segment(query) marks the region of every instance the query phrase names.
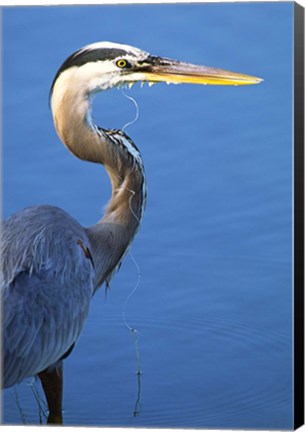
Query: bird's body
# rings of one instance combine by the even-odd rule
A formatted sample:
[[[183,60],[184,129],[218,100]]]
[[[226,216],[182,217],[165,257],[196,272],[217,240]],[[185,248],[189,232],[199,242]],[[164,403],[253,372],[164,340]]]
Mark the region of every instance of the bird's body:
[[[94,268],[92,262],[85,254],[82,247],[89,247],[89,240],[85,231],[78,222],[62,210],[51,206],[39,206],[26,209],[14,215],[4,223],[2,232],[4,283],[3,300],[4,304],[3,331],[4,374],[3,379],[5,388],[21,381],[26,377],[35,375],[59,360],[77,339],[88,313],[90,301],[94,288]],[[20,245],[24,246],[21,254]]]
[[[31,207],[13,215],[2,225],[2,261],[3,277],[1,290],[4,314],[3,324],[4,386],[9,387],[21,381],[26,377],[38,374],[45,391],[50,412],[49,422],[61,422],[61,411],[62,375],[58,372],[62,366],[62,359],[70,353],[79,336],[88,313],[92,296],[103,283],[108,284],[111,277],[118,268],[140,225],[146,203],[146,184],[143,162],[139,151],[133,142],[124,132],[104,129],[95,124],[91,115],[91,98],[96,93],[116,86],[132,84],[138,81],[209,84],[253,84],[261,81],[257,78],[205,67],[201,67],[153,56],[134,47],[106,42],[90,45],[76,52],[65,61],[55,76],[51,91],[54,123],[59,136],[66,147],[77,157],[86,161],[102,164],[109,174],[112,187],[112,196],[104,215],[94,226],[85,228],[61,209],[50,206]]]
[[[125,145],[133,146],[132,141],[120,131],[108,131],[109,137],[105,140],[106,145],[113,146],[112,140],[121,148],[119,157],[122,169],[119,175],[110,175],[113,185],[113,194],[104,216],[95,226],[83,228],[77,221],[61,209],[46,205],[31,207],[15,214],[3,223],[2,250],[4,318],[3,322],[4,336],[4,386],[8,387],[38,373],[57,362],[77,340],[88,313],[91,297],[103,283],[109,284],[110,278],[118,267],[139,226],[143,213],[146,197],[145,177],[140,155],[134,147],[134,154],[137,159],[132,159],[126,151]]]

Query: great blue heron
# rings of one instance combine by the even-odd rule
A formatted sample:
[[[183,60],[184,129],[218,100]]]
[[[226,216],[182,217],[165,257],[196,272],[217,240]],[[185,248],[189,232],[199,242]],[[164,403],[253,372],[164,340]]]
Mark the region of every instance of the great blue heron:
[[[51,105],[56,131],[64,144],[77,158],[104,165],[112,183],[112,197],[102,219],[89,228],[82,227],[76,220],[59,208],[44,205],[27,208],[11,216],[2,226],[2,256],[3,278],[2,297],[4,305],[3,334],[3,348],[4,358],[3,383],[5,388],[20,382],[26,377],[38,375],[42,383],[49,409],[48,423],[60,423],[62,419],[62,362],[71,352],[79,336],[88,313],[91,297],[102,284],[107,283],[118,268],[139,227],[143,214],[146,199],[145,174],[140,152],[131,139],[122,131],[104,129],[94,123],[91,114],[91,98],[95,93],[118,86],[131,85],[139,81],[155,82],[235,85],[255,84],[261,82],[259,78],[207,67],[194,65],[152,55],[131,46],[106,42],[99,42],[84,47],[73,54],[63,63],[56,75],[51,88]]]

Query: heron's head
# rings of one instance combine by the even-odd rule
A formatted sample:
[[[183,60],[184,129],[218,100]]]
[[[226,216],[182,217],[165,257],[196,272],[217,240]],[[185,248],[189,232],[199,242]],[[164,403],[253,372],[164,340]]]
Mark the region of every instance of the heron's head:
[[[64,87],[71,84],[77,89],[88,94],[111,88],[116,86],[131,85],[136,82],[145,82],[154,83],[158,82],[177,83],[211,84],[216,85],[246,85],[260,83],[261,79],[251,76],[227,71],[220,69],[203,66],[199,66],[170,59],[151,55],[146,52],[131,46],[107,42],[99,42],[84,47],[73,54],[62,64],[56,75],[52,85],[51,93],[57,85]]]

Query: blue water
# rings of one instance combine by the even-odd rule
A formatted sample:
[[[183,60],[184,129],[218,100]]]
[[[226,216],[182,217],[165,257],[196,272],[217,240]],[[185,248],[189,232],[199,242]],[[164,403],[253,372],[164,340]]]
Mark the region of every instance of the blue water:
[[[90,315],[75,350],[65,362],[64,421],[66,425],[99,425],[201,428],[243,428],[292,429],[292,81],[293,3],[217,4],[144,5],[81,7],[40,7],[6,8],[3,13],[3,168],[4,218],[29,205],[47,203],[62,207],[87,227],[97,221],[110,195],[110,184],[103,168],[77,160],[61,144],[54,130],[48,103],[48,93],[54,75],[65,58],[78,48],[95,41],[108,40],[135,45],[151,53],[263,77],[263,84],[246,87],[168,86],[161,84],[151,88],[136,86],[127,92],[137,100],[141,117],[126,130],[141,150],[145,164],[148,186],[148,202],[143,224],[129,254],[113,281],[106,301],[103,288],[93,299]],[[4,392],[4,423],[39,423],[39,409],[30,385],[26,382]],[[135,117],[135,106],[117,89],[97,97],[94,104],[94,119],[102,126],[119,128]],[[137,289],[126,305],[126,317],[130,326],[138,330],[141,376],[138,383],[136,351],[132,335],[124,323],[123,314],[126,298],[136,285]]]

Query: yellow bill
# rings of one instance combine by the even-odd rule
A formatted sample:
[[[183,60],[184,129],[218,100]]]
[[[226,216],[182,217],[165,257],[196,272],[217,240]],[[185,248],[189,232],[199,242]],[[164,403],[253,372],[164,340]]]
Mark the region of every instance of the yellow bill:
[[[205,66],[199,66],[174,60],[159,58],[161,57],[152,57],[153,61],[144,68],[141,68],[141,72],[144,76],[144,79],[151,82],[166,82],[170,84],[187,83],[209,85],[248,85],[257,84],[264,80],[260,78],[243,74]]]

